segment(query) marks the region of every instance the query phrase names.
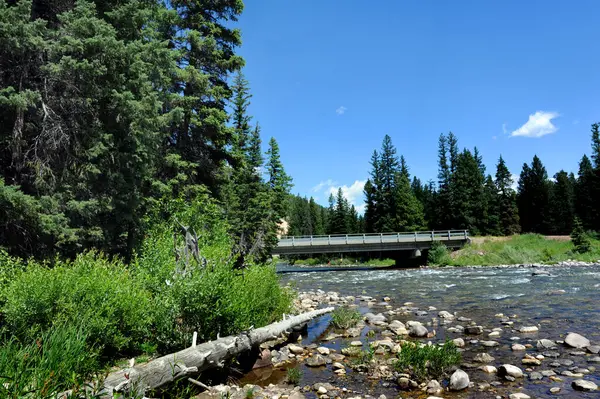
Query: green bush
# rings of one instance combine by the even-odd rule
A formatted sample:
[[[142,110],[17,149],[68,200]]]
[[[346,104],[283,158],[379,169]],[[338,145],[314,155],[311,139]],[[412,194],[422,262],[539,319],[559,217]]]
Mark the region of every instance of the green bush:
[[[434,241],[428,253],[428,264],[431,265],[446,266],[452,263],[452,259],[450,257],[447,247],[442,243],[438,241]]]
[[[292,368],[288,368],[287,371],[287,382],[293,385],[297,385],[299,384],[301,380],[303,375],[302,370],[298,367],[294,367]]]
[[[439,379],[443,377],[451,367],[461,362],[461,355],[455,346],[451,341],[446,341],[443,346],[429,345],[422,346],[417,343],[409,342],[401,345],[401,350],[398,354],[398,359],[394,365],[398,372],[411,374],[418,382],[423,382],[427,379]]]
[[[134,280],[125,266],[118,260],[110,261],[101,254],[89,252],[80,255],[72,262],[58,261],[53,268],[32,263],[7,286],[5,292],[6,302],[3,308],[6,327],[9,333],[25,341],[33,340],[54,325],[64,323],[81,325],[87,333],[89,344],[107,352],[113,350],[130,350],[147,335],[147,328],[150,323],[150,297],[143,287]]]
[[[346,329],[351,327],[358,323],[361,319],[361,315],[359,311],[351,308],[347,306],[343,306],[335,309],[332,313],[332,317],[331,321],[333,326],[336,328]]]
[[[574,228],[571,234],[571,239],[574,246],[574,251],[581,254],[591,252],[592,248],[591,240],[584,230],[582,225],[579,219],[575,218],[574,224]]]
[[[85,389],[84,384],[94,379],[94,373],[98,368],[97,353],[87,345],[88,336],[84,328],[76,325],[51,327],[37,339],[29,344],[23,345],[13,337],[0,346],[0,397],[14,399],[20,398],[55,399],[58,393],[71,389],[75,390],[74,397],[78,389]]]
[[[241,271],[234,268],[235,258],[230,255],[232,246],[225,223],[218,222],[219,210],[209,201],[196,203],[175,212],[171,222],[155,225],[152,232],[147,238],[132,265],[138,279],[153,294],[153,339],[160,352],[176,350],[189,345],[194,332],[198,332],[198,340],[204,341],[236,333],[249,328],[263,326],[278,319],[291,308],[291,293],[279,286],[279,279],[273,266],[251,265]],[[181,224],[198,233],[198,239],[200,255],[203,259],[200,264],[193,262],[186,266],[175,260],[173,231]],[[177,233],[175,243],[178,247],[183,245],[182,235]]]

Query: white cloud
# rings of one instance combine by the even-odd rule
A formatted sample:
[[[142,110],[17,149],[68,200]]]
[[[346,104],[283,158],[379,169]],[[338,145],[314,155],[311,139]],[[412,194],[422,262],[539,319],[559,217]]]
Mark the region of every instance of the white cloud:
[[[527,122],[519,128],[511,133],[511,137],[520,136],[525,137],[538,138],[555,132],[559,129],[552,123],[552,120],[558,117],[559,113],[553,112],[538,111],[534,114],[530,115]]]
[[[339,188],[341,188],[344,196],[350,204],[355,206],[356,210],[360,214],[364,213],[364,209],[365,207],[363,191],[366,180],[357,180],[350,185],[340,185],[335,181],[329,179],[325,181],[322,181],[311,189],[311,192],[316,193],[323,192],[327,198],[331,193],[336,196]]]
[[[337,182],[336,182],[331,179],[329,179],[325,181],[322,181],[311,189],[311,191],[316,193],[321,191],[322,189],[326,187],[329,188],[329,187],[337,185]]]
[[[504,135],[508,134],[507,125],[508,124],[504,123],[502,125],[502,130]]]
[[[346,107],[342,106],[341,106],[335,110],[336,114],[341,115],[343,115],[347,109]]]
[[[362,213],[364,210],[364,201],[363,194],[364,186],[367,180],[356,180],[353,184],[349,186],[345,185],[339,186],[330,186],[328,191],[335,196],[337,193],[340,187],[344,196],[348,201],[352,205],[354,205],[358,213]]]

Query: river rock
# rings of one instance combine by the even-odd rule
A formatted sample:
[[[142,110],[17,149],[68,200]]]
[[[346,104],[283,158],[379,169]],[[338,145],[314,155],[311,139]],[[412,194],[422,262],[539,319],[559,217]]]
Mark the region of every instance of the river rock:
[[[483,333],[483,327],[481,326],[466,326],[464,330],[465,333],[471,335],[478,335]]]
[[[535,358],[527,357],[526,357],[522,359],[522,364],[527,365],[541,365],[541,361]]]
[[[332,365],[332,368],[335,369],[345,369],[345,367],[342,363],[338,362],[334,362]]]
[[[524,345],[520,344],[513,344],[511,347],[512,351],[525,351],[526,349],[526,347]]]
[[[486,347],[494,347],[499,346],[499,343],[496,341],[481,341],[481,345],[482,345]]]
[[[389,323],[389,328],[393,330],[396,329],[400,329],[398,328],[404,329],[406,328],[405,324],[398,320],[394,320]]]
[[[594,383],[590,381],[580,379],[572,382],[572,385],[573,389],[580,391],[594,391],[598,389],[598,386]]]
[[[301,354],[304,352],[304,348],[301,346],[293,344],[289,344],[288,347],[289,351],[294,354],[296,355]]]
[[[409,330],[409,336],[414,337],[426,337],[428,333],[428,332],[427,328],[421,324],[412,324]]]
[[[449,385],[449,389],[453,391],[458,391],[466,389],[469,385],[470,381],[467,373],[459,369],[458,368],[451,376]]]
[[[462,338],[455,338],[457,339],[453,339],[453,341],[452,341],[456,347],[461,348],[463,348],[465,346],[465,342],[464,341]]]
[[[586,338],[576,333],[569,333],[564,340],[567,345],[572,347],[575,348],[584,348],[590,346],[590,341]]]
[[[560,393],[561,389],[560,387],[551,387],[549,391],[554,394]]]
[[[509,399],[530,399],[530,396],[524,393],[513,393],[509,395]]]
[[[590,345],[587,347],[587,351],[593,354],[599,354],[600,352],[600,345]]]
[[[587,362],[592,363],[600,363],[600,356],[596,356],[594,357],[589,358],[588,357]]]
[[[326,347],[318,347],[317,350],[318,353],[322,355],[329,355],[330,353],[330,349]]]
[[[437,380],[430,380],[426,387],[426,393],[432,395],[439,394],[443,392],[443,388]]]
[[[353,341],[349,344],[354,347],[359,347],[363,346],[363,343],[360,341]]]
[[[493,366],[489,365],[485,365],[480,367],[479,368],[479,369],[486,373],[493,374],[497,373],[497,368]]]
[[[372,313],[365,313],[364,318],[368,323],[373,324],[387,321],[387,319],[384,315],[380,313],[376,315]]]
[[[542,380],[544,376],[539,372],[531,372],[529,375],[529,379],[532,380]]]
[[[425,316],[429,313],[427,311],[419,310],[418,310],[414,312],[415,315],[420,317]]]
[[[538,349],[538,350],[553,349],[557,347],[557,345],[554,341],[547,339],[541,339],[537,341],[536,345]]]
[[[549,271],[545,270],[537,270],[533,272],[532,271],[532,276],[549,276],[551,275]]]
[[[327,362],[327,361],[322,355],[318,354],[316,355],[308,358],[306,361],[307,366],[312,367],[317,367],[324,366]]]
[[[353,327],[355,328],[349,328],[346,330],[344,332],[343,336],[346,337],[356,337],[360,336],[362,329],[357,327]]]
[[[504,377],[505,378],[508,376],[515,378],[522,378],[523,376],[523,372],[519,367],[512,365],[508,364],[504,364],[498,368],[498,373],[500,377]]]
[[[438,317],[445,319],[454,319],[455,316],[449,312],[447,311],[441,311],[438,313]]]
[[[474,357],[474,361],[476,362],[483,363],[490,363],[496,359],[487,353],[479,353]]]
[[[536,326],[524,326],[519,329],[519,332],[524,333],[529,333],[538,332],[539,330],[540,329]]]

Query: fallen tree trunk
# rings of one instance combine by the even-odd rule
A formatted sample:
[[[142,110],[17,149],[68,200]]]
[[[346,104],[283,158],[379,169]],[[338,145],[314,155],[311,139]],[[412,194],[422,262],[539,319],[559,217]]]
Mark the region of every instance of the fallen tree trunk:
[[[221,338],[188,348],[181,351],[158,358],[144,364],[109,374],[105,380],[101,396],[112,399],[114,393],[121,392],[132,392],[142,396],[149,390],[159,388],[178,379],[199,373],[210,368],[223,367],[224,362],[269,340],[274,339],[293,327],[304,323],[318,316],[331,312],[335,308],[330,307],[301,314],[267,326],[242,333],[238,335]]]

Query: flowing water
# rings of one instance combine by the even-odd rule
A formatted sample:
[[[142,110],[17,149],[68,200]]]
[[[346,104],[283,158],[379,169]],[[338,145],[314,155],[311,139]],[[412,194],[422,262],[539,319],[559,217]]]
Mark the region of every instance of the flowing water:
[[[467,343],[462,362],[470,362],[475,353],[488,352],[497,359],[490,364],[498,366],[507,362],[525,369],[521,362],[524,353],[512,352],[509,347],[515,342],[535,344],[541,337],[560,341],[568,331],[580,333],[596,344],[600,344],[600,266],[572,267],[549,267],[550,276],[533,276],[534,268],[524,267],[505,268],[486,267],[474,268],[396,269],[325,271],[319,269],[285,265],[279,265],[284,283],[290,283],[299,291],[335,291],[343,295],[366,295],[381,299],[387,296],[391,298],[390,304],[395,308],[409,302],[426,311],[430,305],[438,309],[423,316],[395,317],[402,321],[416,320],[426,323],[436,319],[438,311],[445,310],[469,318],[488,329],[503,327],[501,336],[493,339],[501,344],[495,348],[485,348],[476,343],[469,344],[470,339],[487,340],[487,333],[474,337],[445,331],[445,327],[465,323],[455,322],[447,326],[427,327],[436,329],[437,335],[432,341],[436,342],[459,337],[464,338]],[[549,392],[550,387],[561,387],[562,391],[558,396],[571,398],[580,397],[598,397],[599,393],[581,393],[573,391],[570,385],[573,378],[560,376],[564,382],[552,382],[546,377],[541,381],[530,381],[527,377],[512,383],[503,382],[496,392],[478,392],[475,387],[458,394],[444,393],[443,397],[493,397],[497,394],[505,395],[511,392],[524,392],[533,397],[557,397]],[[374,395],[382,393],[396,397],[399,393],[392,382],[390,387],[380,381],[368,381],[350,371],[345,379],[338,378],[328,369],[304,369],[303,384],[328,381],[334,384]],[[572,349],[560,348],[561,358],[574,361],[573,366],[550,367],[551,359],[546,358],[536,371],[552,369],[557,373],[577,366],[590,369],[600,365],[586,362],[590,355],[571,356]],[[329,318],[325,317],[310,323],[304,344],[316,343],[327,333]],[[475,368],[467,371],[475,383],[500,381],[495,375],[487,375]],[[501,325],[498,312],[513,317],[514,327],[507,327]],[[520,326],[539,326],[539,332],[526,334],[516,332]],[[600,384],[600,370],[594,370],[584,378]],[[375,305],[371,308],[360,307],[362,312],[385,312],[386,308]],[[323,344],[335,349],[345,346],[349,340]],[[424,397],[422,393],[402,393],[402,397]],[[540,354],[534,348],[527,353]],[[279,375],[276,371],[270,383]],[[520,337],[517,342],[510,337]]]

